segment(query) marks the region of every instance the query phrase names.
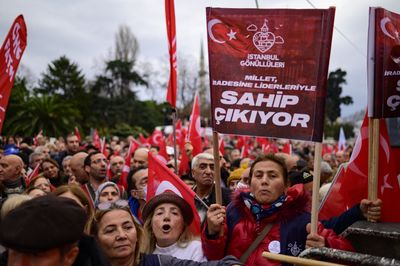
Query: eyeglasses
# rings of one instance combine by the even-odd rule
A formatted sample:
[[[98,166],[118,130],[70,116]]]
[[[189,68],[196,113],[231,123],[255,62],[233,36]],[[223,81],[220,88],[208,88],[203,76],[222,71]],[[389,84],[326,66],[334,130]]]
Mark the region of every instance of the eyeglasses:
[[[127,207],[129,205],[128,201],[124,200],[118,200],[114,202],[112,202],[108,201],[104,202],[98,204],[97,208],[100,210],[104,211],[114,209],[119,209]]]

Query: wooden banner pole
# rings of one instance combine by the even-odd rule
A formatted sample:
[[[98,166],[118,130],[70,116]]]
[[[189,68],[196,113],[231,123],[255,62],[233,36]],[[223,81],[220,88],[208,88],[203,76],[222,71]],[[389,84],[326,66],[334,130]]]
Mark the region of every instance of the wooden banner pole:
[[[378,186],[377,182],[378,180],[379,160],[379,130],[380,132],[379,123],[379,119],[369,118],[369,123],[368,132],[369,136],[368,151],[368,200],[377,200],[377,190]]]
[[[279,261],[291,264],[300,265],[321,266],[339,266],[343,264],[330,263],[328,262],[314,260],[290,256],[286,255],[270,253],[271,252],[263,252],[262,255],[263,257],[268,259],[273,260]]]
[[[221,184],[221,179],[220,164],[219,145],[218,133],[215,131],[213,131],[213,146],[214,166],[214,172],[215,188],[216,202],[217,204],[222,205],[222,201]]]
[[[313,234],[317,234],[318,216],[319,200],[320,178],[321,161],[322,153],[322,143],[318,142],[316,144],[315,142],[314,159],[313,184],[312,199],[311,220],[311,233]]]

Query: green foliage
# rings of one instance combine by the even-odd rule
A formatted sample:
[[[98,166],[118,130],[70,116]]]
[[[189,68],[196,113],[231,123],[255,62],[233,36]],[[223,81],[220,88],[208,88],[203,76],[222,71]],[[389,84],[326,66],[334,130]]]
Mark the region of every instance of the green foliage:
[[[327,124],[324,129],[325,137],[326,138],[330,137],[336,140],[340,139],[339,138],[340,127],[344,127],[343,128],[346,138],[350,138],[354,137],[354,125],[350,123],[341,123],[333,122],[335,123]]]
[[[106,62],[106,70],[104,74],[97,77],[91,90],[94,93],[102,95],[106,97],[114,98],[119,97],[132,97],[136,100],[136,95],[131,89],[132,84],[139,85],[147,85],[147,83],[133,68],[134,62],[125,61],[117,60],[111,60]]]
[[[77,64],[73,63],[65,56],[60,57],[49,64],[46,72],[42,74],[42,78],[39,83],[40,87],[35,89],[35,92],[40,94],[47,95],[63,95],[67,99],[75,99],[81,96],[85,93],[85,78],[79,69]]]
[[[125,123],[119,123],[114,127],[116,128],[111,128],[109,133],[112,135],[120,136],[125,138],[131,135],[136,136],[137,136],[141,133],[145,135],[149,133],[142,128],[143,127],[137,126],[133,126],[133,127]]]
[[[79,118],[80,114],[73,106],[56,95],[51,96],[45,95],[41,97],[34,97],[30,98],[26,101],[20,103],[14,107],[14,114],[6,119],[4,127],[4,132],[9,135],[19,134],[23,136],[32,136],[36,134],[42,129],[45,135],[52,136],[59,136],[68,133],[75,125],[75,119]]]
[[[325,111],[325,115],[329,123],[335,122],[337,118],[341,116],[341,110],[340,106],[343,104],[345,105],[349,105],[353,103],[352,97],[348,96],[341,97],[343,90],[342,85],[346,83],[346,71],[344,71],[339,68],[335,71],[329,73],[327,88],[327,94]]]

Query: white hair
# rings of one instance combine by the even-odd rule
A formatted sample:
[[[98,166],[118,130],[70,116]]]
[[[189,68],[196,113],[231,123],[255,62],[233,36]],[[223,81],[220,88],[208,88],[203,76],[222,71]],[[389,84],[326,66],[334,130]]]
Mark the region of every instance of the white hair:
[[[214,159],[213,155],[212,155],[208,153],[200,153],[198,154],[193,158],[191,164],[193,170],[194,168],[198,167],[198,161],[199,159],[214,160]]]

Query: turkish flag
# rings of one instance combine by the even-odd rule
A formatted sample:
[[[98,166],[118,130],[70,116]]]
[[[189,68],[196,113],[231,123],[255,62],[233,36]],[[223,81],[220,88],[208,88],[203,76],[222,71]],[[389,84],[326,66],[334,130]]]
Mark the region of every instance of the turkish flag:
[[[182,197],[191,207],[193,212],[194,218],[192,223],[190,226],[191,231],[197,235],[200,235],[200,219],[197,212],[196,208],[194,204],[195,195],[194,191],[189,188],[183,181],[168,168],[157,159],[154,156],[150,151],[148,157],[148,173],[147,196],[147,202],[153,197],[162,193],[166,191],[171,191]]]
[[[93,146],[97,148],[100,152],[101,148],[101,143],[99,135],[97,129],[94,129],[92,137],[92,142]]]
[[[81,141],[81,137],[78,127],[75,127],[75,135],[77,136],[79,144]]]
[[[174,4],[174,0],[165,0],[165,4],[166,20],[168,40],[169,48],[170,70],[170,77],[168,87],[167,96],[167,100],[173,108],[176,108],[177,81],[177,57],[176,34],[176,28],[175,17]]]
[[[124,190],[128,190],[128,188],[127,177],[130,171],[130,167],[132,155],[139,146],[133,141],[131,141],[130,144],[127,155],[126,155],[125,159],[125,163],[119,180],[118,185],[122,186],[126,189]]]
[[[199,105],[198,92],[196,92],[192,111],[190,121],[188,133],[188,138],[191,143],[193,147],[193,152],[192,150],[193,157],[202,152],[202,143],[200,131],[201,131],[200,116],[200,109]]]
[[[333,182],[331,188],[321,206],[319,214],[319,219],[328,219],[331,217],[339,215],[356,204],[360,203],[362,199],[367,198],[368,190],[368,114],[366,114],[357,139],[354,148],[352,155],[348,164],[340,169]],[[378,177],[378,197],[383,201],[382,206],[381,221],[386,222],[400,222],[400,205],[398,201],[400,194],[399,182],[397,178],[396,167],[396,159],[391,153],[391,149],[387,130],[385,120],[381,118],[380,123],[379,168]]]
[[[24,51],[26,47],[27,43],[27,31],[23,16],[19,15],[15,20],[9,31],[3,44],[0,50],[0,132],[5,118],[6,110],[14,81],[15,75]]]
[[[155,129],[149,139],[149,143],[153,146],[160,146],[160,144],[163,140],[163,135],[161,131],[162,130]]]

